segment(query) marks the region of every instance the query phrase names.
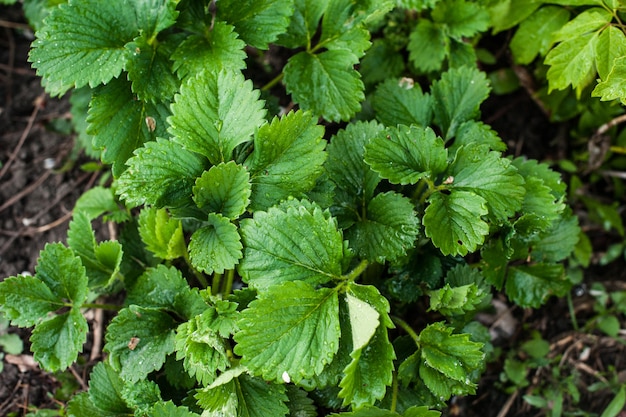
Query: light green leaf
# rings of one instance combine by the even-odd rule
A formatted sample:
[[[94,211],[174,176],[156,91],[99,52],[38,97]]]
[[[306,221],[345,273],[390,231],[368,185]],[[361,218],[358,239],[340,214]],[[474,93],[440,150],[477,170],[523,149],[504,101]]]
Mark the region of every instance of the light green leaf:
[[[487,145],[471,144],[462,147],[458,150],[452,163],[446,173],[451,182],[450,189],[468,191],[477,194],[485,199],[490,216],[497,221],[501,222],[515,214],[521,207],[525,193],[524,180],[510,160],[501,157],[500,152],[490,151]]]
[[[271,123],[261,127],[254,137],[254,150],[243,164],[250,170],[252,187],[251,210],[263,210],[291,196],[298,198],[302,197],[302,193],[309,191],[315,186],[316,181],[323,171],[322,166],[326,158],[324,151],[326,143],[322,138],[324,131],[323,127],[317,124],[317,118],[308,112],[297,111],[288,114],[280,119],[274,118]]]
[[[617,417],[624,408],[626,404],[626,384],[622,384],[618,392],[608,405],[600,417]]]
[[[180,220],[172,218],[171,219],[166,209],[159,209],[152,207],[144,207],[140,212],[138,220],[139,225],[138,230],[142,240],[145,244],[147,249],[158,257],[165,260],[172,260],[186,255],[187,251],[185,240],[183,235],[182,224]]]
[[[55,311],[63,306],[63,302],[38,278],[31,276],[18,276],[4,279],[0,284],[0,310],[13,325],[23,327],[28,327],[33,326],[43,319],[50,313]]]
[[[346,302],[349,314],[352,333],[352,340],[353,350],[361,349],[369,342],[378,327],[380,314],[370,304],[355,297],[348,293],[346,296]]]
[[[611,11],[598,7],[586,9],[565,25],[551,37],[553,42],[559,42],[572,39],[572,38],[589,34],[600,30],[606,27],[612,19],[612,15]]]
[[[128,163],[129,167],[116,181],[117,193],[129,206],[137,206],[143,204],[150,204],[159,208],[166,207],[184,207],[192,204],[192,188],[196,178],[200,176],[204,170],[206,160],[197,154],[184,150],[177,144],[164,139],[158,139],[157,141],[146,143],[144,147],[138,149]]]
[[[83,193],[76,202],[74,209],[75,212],[82,212],[91,220],[103,215],[103,220],[111,220],[117,222],[123,222],[130,219],[129,211],[119,206],[116,200],[113,189],[96,186]]]
[[[191,35],[181,42],[171,56],[173,62],[172,67],[181,79],[198,74],[204,70],[217,74],[220,70],[227,69],[239,70],[245,68],[245,61],[246,55],[244,51],[245,44],[234,31],[234,27],[223,22],[216,21],[211,30],[207,30],[202,34],[195,34]]]
[[[414,184],[424,177],[431,178],[444,171],[447,166],[447,153],[442,139],[438,137],[430,127],[425,128],[413,125],[409,127],[401,125],[396,128],[388,128],[384,131],[379,133],[366,145],[364,157],[367,164],[382,177],[395,184]]]
[[[538,10],[522,22],[511,40],[510,47],[516,63],[524,65],[529,64],[535,59],[538,54],[542,56],[546,54],[549,49],[553,44],[552,35],[561,28],[569,21],[570,13],[566,8],[554,6],[544,6]]]
[[[552,190],[539,179],[535,177],[529,177],[525,179],[526,192],[520,212],[523,213],[515,224],[516,231],[528,236],[545,230],[550,227],[551,223],[558,218],[565,208],[565,204],[555,200]]]
[[[176,359],[179,360],[183,359],[183,364],[185,369],[191,377],[195,377],[201,384],[205,386],[213,382],[217,375],[217,370],[224,371],[231,365],[227,353],[227,346],[223,338],[219,336],[212,326],[213,322],[214,310],[206,310],[205,312],[178,326],[176,337]]]
[[[106,362],[99,362],[93,369],[89,378],[89,385],[88,398],[94,406],[110,415],[110,414],[117,415],[130,414],[131,411],[121,395],[124,385],[123,381],[115,370]]]
[[[431,15],[433,20],[438,23],[446,25],[446,30],[450,36],[459,40],[473,36],[488,29],[490,22],[490,17],[488,12],[481,4],[464,0],[453,0],[439,2],[432,11]]]
[[[619,99],[624,104],[626,104],[626,56],[616,58],[613,62],[613,66],[606,78],[598,83],[591,94],[594,97],[599,97],[603,101],[609,101]]]
[[[249,198],[251,194],[250,175],[248,171],[242,166],[237,164],[232,160],[227,163],[221,163],[210,168],[209,171],[205,171],[201,177],[197,179],[193,188],[194,200],[198,206],[212,213],[218,213],[230,219],[235,219],[245,212],[246,208],[250,202]]]
[[[88,285],[90,289],[103,288],[112,284],[118,275],[123,256],[122,245],[116,241],[107,241],[97,244],[94,232],[92,229],[91,222],[88,216],[82,212],[75,212],[73,219],[70,224],[67,236],[67,241],[69,246],[75,254],[79,256],[84,267],[89,281]]]
[[[362,285],[351,282],[347,289],[347,294],[367,303],[369,305],[375,308],[379,315],[380,320],[385,327],[389,328],[393,328],[395,327],[389,315],[390,307],[388,300],[380,292],[375,286],[369,285]]]
[[[406,410],[403,415],[405,417],[440,417],[442,412],[434,410],[430,410],[428,406],[413,406]]]
[[[277,43],[292,49],[304,46],[310,43],[317,31],[320,20],[328,6],[330,0],[302,0],[294,2],[295,10],[291,18],[290,25],[286,31],[280,34]]]
[[[491,25],[492,23],[494,33],[500,32],[504,30],[509,29],[525,20],[538,8],[545,2],[542,0],[529,0],[525,1],[511,0],[493,0],[488,3],[489,12],[491,16]]]
[[[384,326],[379,326],[373,337],[366,346],[354,350],[351,355],[352,361],[344,370],[344,376],[339,385],[341,389],[338,395],[342,398],[344,407],[350,405],[356,409],[366,406],[370,406],[385,396],[387,387],[391,385],[394,366],[395,353],[388,339],[387,330]]]
[[[581,90],[594,80],[595,72],[595,52],[598,39],[597,33],[589,33],[584,35],[578,34],[560,43],[547,54],[544,63],[550,66],[547,73],[547,77],[549,82],[549,91],[566,89],[570,85],[576,90],[578,95],[580,95]]]
[[[352,67],[359,62],[357,56],[348,50],[341,49],[339,50],[328,50],[315,55],[307,52],[301,52],[290,58],[283,71],[285,87],[302,109],[311,111],[329,121],[347,121],[361,108],[360,102],[364,99],[364,86],[357,71]],[[310,94],[313,90],[317,94]]]
[[[171,400],[166,402],[158,402],[147,412],[150,417],[198,417],[201,415],[190,411],[187,407],[183,406],[176,406]]]
[[[431,89],[434,106],[434,121],[442,129],[446,140],[455,136],[458,126],[465,122],[474,118],[479,114],[479,106],[487,97],[490,90],[485,73],[471,67],[463,67],[450,70],[442,74],[440,80],[433,82]]]
[[[217,16],[220,20],[224,20],[235,26],[237,32],[241,38],[248,44],[256,48],[263,49],[268,49],[268,45],[276,40],[280,34],[284,33],[290,22],[290,18],[294,11],[294,0],[220,0],[219,8],[217,6]]]
[[[248,308],[242,311],[239,324],[241,331],[235,335],[236,342],[235,353],[242,356],[242,363],[257,375],[268,381],[283,381],[287,378],[296,383],[305,378],[309,378],[320,374],[326,365],[330,363],[338,350],[340,331],[338,312],[338,298],[336,290],[327,288],[315,289],[305,282],[295,281],[272,286],[259,294],[259,298],[251,303]]]
[[[126,168],[126,163],[136,149],[146,142],[152,141],[158,137],[163,137],[166,133],[166,120],[169,115],[169,103],[163,102],[152,104],[137,100],[132,93],[130,83],[120,78],[112,81],[105,85],[94,90],[89,110],[87,133],[94,136],[93,142],[94,148],[103,149],[102,156],[102,161],[113,165],[113,173],[117,178]]]
[[[474,393],[477,386],[470,378],[471,374],[483,366],[484,356],[482,351],[483,343],[471,342],[469,334],[452,334],[453,329],[442,322],[438,322],[429,325],[420,333],[419,338],[420,350],[423,362],[420,367],[420,376],[426,385],[433,394],[446,400],[452,395],[461,395],[469,393]]]
[[[208,274],[217,273],[222,274],[226,270],[233,269],[239,262],[242,257],[242,248],[241,239],[235,225],[227,218],[219,214],[212,213],[208,215],[207,225],[195,231],[191,238],[189,249],[192,265],[199,270],[203,271]]]
[[[392,261],[404,255],[408,249],[413,247],[419,231],[419,221],[412,202],[408,198],[394,192],[380,193],[369,202],[364,214],[345,232],[350,245],[360,257],[376,262],[383,263],[387,260]]]
[[[106,342],[104,350],[109,353],[110,362],[115,371],[119,373],[120,377],[126,381],[133,383],[145,378],[149,373],[162,367],[168,355],[175,350],[175,340],[174,330],[177,324],[169,314],[158,310],[132,305],[121,310],[108,327],[106,335]]]
[[[169,119],[170,126],[169,133],[174,136],[174,140],[188,150],[206,156],[213,165],[231,160],[233,150],[240,144],[249,141],[253,133],[264,121],[265,113],[264,102],[259,99],[259,91],[253,89],[252,82],[244,79],[243,75],[239,72],[225,70],[218,72],[204,71],[184,82],[171,107],[172,115]]]
[[[342,274],[341,262],[343,257],[343,239],[334,219],[314,204],[309,208],[303,205],[292,204],[284,209],[272,207],[266,212],[256,212],[253,219],[241,221],[241,229],[244,245],[244,256],[238,268],[245,282],[254,288],[261,289],[287,281],[301,280],[313,285],[326,283]]]
[[[430,298],[430,310],[438,311],[442,314],[447,316],[460,315],[475,310],[482,302],[488,294],[484,293],[476,284],[471,284],[451,287],[447,282],[444,287],[437,290],[427,291]]]
[[[170,102],[179,86],[179,81],[172,71],[170,59],[171,52],[166,44],[151,44],[145,33],[144,35],[125,45],[127,53],[127,63],[125,68],[128,73],[128,77],[131,82],[132,90],[140,100],[156,103],[163,102]]]
[[[102,2],[98,0],[74,0],[51,10],[45,24],[36,34],[37,38],[30,53],[29,58],[50,95],[59,97],[72,87],[79,88],[86,85],[93,87],[107,83],[120,74],[126,63],[126,52],[123,46],[140,34],[134,14],[128,10],[132,5],[130,1]]]
[[[519,306],[537,308],[546,301],[550,295],[564,296],[571,286],[565,275],[563,264],[538,264],[540,263],[529,266],[518,266],[510,267],[506,283],[506,293],[509,298]]]
[[[67,313],[58,315],[35,326],[30,339],[32,344],[31,349],[34,354],[34,359],[46,370],[52,372],[60,371],[64,370],[76,361],[78,354],[81,350],[87,338],[88,327],[87,322],[81,313],[79,308],[74,307]]]
[[[427,72],[440,70],[445,58],[449,52],[449,39],[446,35],[443,27],[426,19],[420,19],[410,35],[407,48],[409,52],[409,59],[414,66],[423,72]]]
[[[435,193],[427,201],[431,204],[426,208],[422,223],[425,228],[425,233],[432,241],[435,246],[439,248],[444,255],[459,255],[464,256],[469,252],[474,252],[483,242],[489,231],[489,225],[481,218],[488,213],[486,200],[477,194],[467,191],[453,191],[448,195],[441,193]]]
[[[393,78],[389,78],[378,86],[371,100],[377,119],[387,126],[393,127],[399,124],[403,124],[409,126],[413,124],[424,127],[429,125],[432,117],[432,104],[430,95],[422,92],[419,84],[415,84],[413,80],[408,78],[402,78],[398,80]]]

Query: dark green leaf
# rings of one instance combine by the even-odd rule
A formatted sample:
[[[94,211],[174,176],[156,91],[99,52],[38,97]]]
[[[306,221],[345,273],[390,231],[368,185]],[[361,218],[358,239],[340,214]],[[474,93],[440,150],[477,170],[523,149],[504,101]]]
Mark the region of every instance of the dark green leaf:
[[[479,3],[463,0],[439,1],[431,13],[431,15],[434,21],[441,24],[445,24],[449,36],[457,39],[468,38],[473,36],[488,29],[490,22],[490,16],[486,9]]]
[[[64,370],[76,361],[78,354],[81,350],[87,338],[88,327],[87,322],[81,313],[79,308],[74,307],[67,313],[56,316],[37,325],[33,331],[30,341],[32,342],[31,349],[34,354],[34,359],[47,371],[53,372]]]
[[[522,307],[530,307],[537,308],[546,301],[550,295],[563,296],[568,291],[572,284],[566,278],[563,265],[559,264],[535,264],[528,266],[517,266],[509,268],[506,284],[506,293],[508,297],[518,305]]]
[[[183,406],[176,406],[171,400],[166,402],[158,402],[150,409],[149,414],[150,417],[195,417],[200,415],[190,411],[187,407]]]
[[[446,35],[443,27],[426,19],[420,19],[410,35],[409,42],[407,48],[409,52],[409,58],[411,62],[415,67],[423,72],[427,72],[440,70],[444,60],[449,51],[449,45],[450,41]]]
[[[131,414],[131,411],[121,395],[124,385],[123,381],[115,370],[106,362],[99,362],[93,369],[90,375],[88,397],[91,402],[94,406],[110,415],[110,414],[117,415]]]
[[[391,127],[401,124],[409,126],[413,124],[424,127],[429,125],[432,117],[432,109],[431,96],[422,92],[419,84],[415,84],[413,80],[408,78],[402,78],[398,80],[391,78],[385,81],[378,86],[372,100],[372,105],[376,114],[376,118],[384,124]]]

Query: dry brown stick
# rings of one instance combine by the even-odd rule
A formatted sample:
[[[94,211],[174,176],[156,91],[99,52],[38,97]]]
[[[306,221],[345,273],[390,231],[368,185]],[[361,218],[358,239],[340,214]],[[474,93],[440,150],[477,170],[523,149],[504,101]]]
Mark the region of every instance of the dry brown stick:
[[[20,29],[29,30],[31,29],[29,25],[27,24],[19,23],[3,20],[0,19],[0,27],[10,28],[15,29]]]
[[[0,208],[0,212],[1,212],[8,208],[15,203],[25,196],[32,192],[44,182],[51,174],[53,172],[48,170],[42,175],[33,183],[32,183],[27,187],[20,192],[15,195],[5,202]]]
[[[497,417],[505,417],[508,413],[512,407],[513,403],[517,397],[519,392],[518,390],[515,390],[509,397],[504,405],[498,414]]]
[[[71,366],[68,368],[77,381],[78,381],[80,385],[82,390],[87,391],[89,388],[82,377],[76,372],[73,366]]]
[[[20,75],[29,76],[35,76],[36,74],[37,73],[33,70],[26,68],[19,68],[13,67],[9,65],[0,63],[0,70],[6,71],[8,73],[12,73]]]
[[[103,336],[103,325],[104,311],[101,309],[95,309],[94,313],[93,330],[93,343],[89,358],[90,362],[93,362],[99,358],[101,352],[101,348]]]

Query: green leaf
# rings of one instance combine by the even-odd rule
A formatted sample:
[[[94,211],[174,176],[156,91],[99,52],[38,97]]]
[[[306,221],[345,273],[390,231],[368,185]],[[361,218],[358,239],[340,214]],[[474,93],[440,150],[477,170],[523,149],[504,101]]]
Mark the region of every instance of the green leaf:
[[[219,8],[217,6],[217,15],[220,20],[225,20],[234,26],[241,39],[251,46],[261,49],[268,49],[270,43],[274,42],[280,34],[284,33],[290,22],[290,18],[294,11],[294,0],[220,0]]]
[[[110,355],[110,363],[123,380],[133,383],[145,378],[149,373],[162,367],[167,356],[175,350],[174,331],[176,324],[170,315],[158,310],[132,305],[126,308],[122,309],[107,328],[105,349]]]
[[[544,6],[535,12],[529,17],[521,22],[511,41],[510,46],[514,59],[517,64],[525,65],[529,64],[535,59],[538,54],[544,56],[553,44],[552,35],[561,28],[569,21],[570,13],[566,8],[554,6]]]
[[[255,211],[265,209],[291,196],[300,198],[302,193],[309,191],[314,187],[317,179],[323,172],[322,166],[326,158],[324,151],[326,143],[322,138],[324,131],[323,127],[317,124],[317,118],[307,112],[297,111],[288,114],[280,119],[274,118],[271,123],[261,127],[254,137],[254,150],[244,163],[251,173],[252,192],[251,199],[251,209]]]
[[[320,39],[316,46],[316,49],[323,47],[329,50],[344,50],[352,53],[360,58],[371,45],[369,41],[370,35],[368,30],[363,27],[362,22],[367,19],[373,11],[384,14],[386,12],[390,2],[386,0],[375,2],[379,10],[367,10],[367,2],[356,3],[349,0],[335,0],[330,2],[322,20],[322,23]]]
[[[92,404],[100,410],[105,411],[107,415],[111,414],[116,415],[130,414],[131,411],[121,395],[123,389],[124,383],[115,370],[106,362],[99,362],[93,369],[90,375],[88,397]]]
[[[473,144],[485,144],[492,150],[503,152],[507,150],[507,146],[498,135],[490,126],[478,121],[470,120],[460,125],[457,130],[452,145],[447,148],[449,155],[454,155],[461,146]]]
[[[193,190],[194,200],[198,206],[212,213],[218,213],[230,219],[235,219],[245,212],[246,208],[250,202],[249,198],[251,194],[250,175],[246,169],[242,166],[237,164],[232,160],[227,163],[221,163],[212,167],[203,173],[201,177],[197,179]]]
[[[173,62],[172,67],[181,79],[198,74],[205,70],[215,74],[224,69],[240,70],[246,67],[245,61],[246,55],[244,51],[245,42],[240,39],[238,33],[234,32],[234,26],[216,20],[211,30],[207,30],[202,34],[194,34],[189,36],[181,42],[171,56]]]
[[[550,66],[547,73],[547,77],[549,82],[549,92],[555,89],[560,90],[565,89],[571,85],[576,90],[578,95],[580,95],[581,90],[594,80],[595,72],[595,52],[598,39],[597,33],[589,33],[587,34],[578,34],[560,43],[547,54],[544,63]]]
[[[166,44],[152,44],[145,33],[133,41],[125,45],[127,52],[127,63],[125,68],[128,72],[128,79],[132,82],[131,86],[133,92],[141,100],[148,102],[158,103],[163,101],[170,102],[177,91],[179,86],[179,81],[173,73],[170,59],[171,51]]]
[[[452,334],[453,329],[442,322],[438,322],[429,325],[420,333],[419,338],[420,350],[423,362],[420,367],[420,376],[428,388],[437,396],[447,400],[452,395],[461,395],[475,392],[476,384],[470,380],[470,376],[473,372],[482,368],[485,354],[481,350],[484,344],[470,341],[470,334]]]
[[[128,211],[118,205],[113,189],[96,186],[83,193],[76,202],[74,209],[75,212],[82,212],[91,220],[103,215],[103,220],[111,220],[117,222],[123,222],[130,219]]]
[[[396,81],[394,78],[389,78],[378,86],[372,98],[372,106],[376,114],[376,118],[384,124],[391,127],[401,124],[409,126],[413,124],[424,127],[429,125],[432,117],[432,108],[431,97],[428,93],[423,93],[419,85],[414,83],[412,79],[406,78],[402,78]]]
[[[395,184],[414,184],[424,177],[431,178],[444,171],[447,166],[447,153],[442,139],[438,137],[430,127],[423,128],[413,125],[409,127],[401,125],[396,128],[388,128],[371,139],[370,143],[366,145],[364,158],[366,163],[382,177]]]
[[[176,406],[171,400],[166,402],[159,402],[155,404],[148,412],[150,417],[192,417],[201,416],[198,414],[190,411],[187,407],[183,406]]]
[[[406,66],[403,57],[393,46],[391,42],[384,38],[374,40],[371,48],[369,48],[364,56],[361,60],[359,70],[362,76],[363,82],[367,85],[373,85],[391,78],[399,77],[404,71]]]
[[[339,413],[334,413],[329,416],[344,417],[397,417],[401,416],[398,413],[383,409],[380,409],[376,407],[370,407],[366,406],[356,411]]]
[[[512,163],[517,168],[519,173],[525,178],[534,177],[541,180],[543,184],[549,187],[555,199],[558,200],[562,199],[566,193],[567,184],[563,180],[561,174],[552,170],[548,164],[539,162],[535,160],[531,160],[524,158],[515,158]]]
[[[413,406],[408,409],[403,413],[404,417],[441,417],[441,412],[434,410],[429,410],[429,406]]]
[[[338,396],[343,399],[343,406],[350,405],[356,409],[366,406],[370,406],[385,396],[387,386],[391,386],[394,367],[393,362],[396,357],[392,346],[388,339],[387,330],[384,326],[379,326],[373,337],[366,346],[354,350],[351,355],[352,361],[344,370],[344,376],[339,385],[342,388]]]
[[[30,339],[32,344],[31,349],[34,354],[34,359],[46,370],[52,372],[60,371],[64,370],[76,361],[78,354],[82,349],[83,345],[87,339],[88,326],[78,307],[74,307],[67,313],[58,315],[35,326]]]
[[[487,295],[475,284],[471,284],[452,287],[447,283],[443,288],[437,290],[429,291],[428,294],[430,297],[430,310],[438,311],[442,314],[448,316],[459,315],[476,310],[477,306],[481,304],[484,299]]]
[[[444,255],[459,255],[464,256],[469,252],[474,252],[483,242],[489,231],[489,225],[481,218],[488,213],[486,200],[473,192],[465,191],[453,191],[448,195],[440,193],[433,194],[428,200],[430,205],[426,208],[422,222],[425,228],[425,233],[432,241],[435,246],[439,248]]]
[[[626,103],[626,57],[622,56],[623,57],[616,58],[613,62],[613,66],[606,78],[598,83],[592,92],[592,97],[599,97],[603,101],[609,101],[619,99],[622,103]]]
[[[155,404],[163,401],[160,389],[156,382],[149,380],[143,380],[133,384],[125,384],[121,393],[122,397],[129,407],[135,410],[135,415],[143,415],[148,412],[151,407]]]
[[[506,293],[509,298],[519,306],[537,308],[546,301],[550,295],[564,296],[571,286],[565,275],[563,264],[533,264],[535,265],[510,267],[506,283]]]
[[[292,385],[288,385],[286,388],[286,393],[288,398],[287,405],[289,409],[289,416],[306,417],[317,417],[318,415],[314,402],[308,395],[306,391]]]
[[[7,278],[0,282],[0,309],[13,325],[21,327],[30,327],[35,325],[48,314],[63,306],[63,304],[44,282],[37,278],[32,276],[21,275],[21,276]]]
[[[378,328],[380,315],[375,308],[368,303],[347,293],[346,296],[346,302],[348,309],[352,335],[352,342],[353,350],[361,349],[366,346]]]
[[[619,391],[607,406],[600,417],[617,417],[624,408],[626,404],[626,385],[622,384]]]
[[[290,25],[286,31],[280,34],[277,43],[292,49],[310,44],[317,31],[320,20],[328,6],[330,0],[302,0],[294,2],[295,9],[290,21]]]
[[[157,141],[146,143],[144,147],[137,149],[134,156],[128,161],[129,168],[116,180],[117,194],[131,206],[137,206],[143,204],[150,204],[159,208],[166,207],[182,207],[193,204],[191,196],[195,179],[201,175],[204,170],[206,160],[197,154],[184,150],[177,144],[164,139],[158,139]]]
[[[124,45],[139,35],[139,29],[133,13],[128,10],[133,4],[129,1],[103,2],[96,0],[74,0],[51,10],[44,26],[37,33],[37,38],[30,53],[29,58],[50,95],[59,97],[72,87],[79,88],[86,85],[94,87],[100,84],[106,84],[120,74],[126,63],[126,53]]]
[[[191,238],[189,249],[192,265],[199,270],[203,271],[208,274],[217,273],[222,274],[226,270],[233,269],[239,262],[242,257],[242,251],[243,247],[241,241],[237,228],[228,218],[224,217],[219,214],[212,213],[208,215],[207,225],[195,231]]]
[[[108,241],[97,244],[94,232],[92,229],[91,222],[88,216],[82,212],[75,212],[72,222],[70,224],[67,236],[67,240],[68,244],[75,254],[79,256],[86,270],[90,289],[103,288],[111,285],[117,277],[121,263],[123,253],[121,243],[114,241]]]
[[[347,289],[347,294],[360,300],[366,303],[377,311],[383,325],[388,328],[393,328],[395,327],[390,317],[389,318],[390,306],[388,301],[375,286],[369,285],[362,285],[352,282]]]
[[[106,85],[94,90],[87,119],[88,123],[87,133],[94,136],[93,142],[94,148],[103,149],[102,156],[103,162],[113,165],[113,173],[117,178],[126,168],[126,162],[132,156],[133,152],[143,144],[165,135],[166,119],[169,115],[169,103],[163,102],[152,104],[137,100],[132,93],[130,83],[120,78],[111,81]]]
[[[272,286],[259,294],[259,298],[251,303],[241,314],[239,325],[242,330],[235,335],[236,342],[235,353],[242,356],[242,363],[257,375],[268,381],[282,381],[288,379],[296,383],[303,379],[319,375],[327,364],[331,362],[338,349],[340,332],[337,291],[329,288],[315,289],[305,282],[295,281]]]
[[[432,11],[431,15],[433,20],[438,23],[445,24],[449,36],[457,39],[468,38],[473,36],[488,29],[490,22],[490,16],[486,9],[478,3],[471,2],[464,0],[452,0],[439,2]]]
[[[525,20],[538,8],[545,2],[542,0],[528,0],[524,1],[512,0],[494,0],[489,2],[489,12],[491,16],[491,25],[492,23],[494,33],[500,32],[504,30],[509,29]]]
[[[479,113],[479,106],[487,97],[490,90],[485,73],[474,68],[460,67],[448,71],[442,74],[441,79],[432,83],[431,92],[433,98],[435,123],[443,130],[445,140],[455,136],[456,131],[461,124],[476,117]]]
[[[364,86],[358,73],[353,66],[358,63],[358,57],[351,52],[343,49],[337,50],[327,50],[318,54],[313,54],[306,52],[301,52],[290,58],[283,71],[287,92],[292,95],[295,102],[299,104],[302,109],[311,111],[329,121],[347,121],[362,108],[360,104],[364,97]],[[310,91],[317,91],[311,95]]]
[[[589,8],[583,11],[572,20],[565,25],[557,32],[553,34],[552,39],[554,42],[558,42],[570,39],[577,36],[586,35],[604,29],[612,21],[612,12],[603,8],[597,7]]]
[[[70,301],[72,306],[80,307],[87,297],[87,277],[83,266],[79,257],[75,256],[74,252],[60,243],[47,243],[40,255],[37,266],[35,268],[35,277],[44,282],[58,300],[66,300]]]
[[[239,266],[239,271],[246,283],[257,289],[263,289],[283,282],[301,280],[313,285],[325,283],[341,275],[342,271],[341,263],[343,256],[343,239],[334,219],[314,204],[308,207],[297,202],[283,209],[274,207],[265,212],[256,212],[253,219],[241,221],[241,233],[244,244],[244,257]]]
[[[581,230],[576,216],[572,215],[564,215],[554,221],[550,228],[541,235],[539,241],[533,245],[531,256],[534,261],[543,262],[560,262],[569,256],[574,250],[580,238],[580,234]]]
[[[369,202],[365,211],[355,224],[346,230],[345,235],[351,246],[360,257],[372,261],[383,263],[387,260],[393,261],[405,254],[407,250],[413,247],[419,231],[419,221],[412,202],[408,198],[394,192],[380,193]]]
[[[171,218],[166,209],[159,209],[152,207],[144,207],[140,213],[138,218],[139,226],[138,230],[142,240],[145,244],[147,249],[158,257],[165,260],[172,260],[186,255],[187,250],[183,233],[182,224],[180,220]]]
[[[410,35],[407,48],[409,52],[409,59],[414,66],[419,70],[423,72],[427,72],[440,70],[449,51],[449,46],[450,40],[446,35],[443,27],[426,19],[420,19]]]
[[[510,160],[501,157],[500,152],[490,151],[487,145],[473,144],[464,146],[457,150],[455,158],[446,173],[451,182],[450,189],[472,192],[484,198],[491,217],[500,222],[512,216],[521,208],[525,193],[524,180]]]
[[[252,82],[245,79],[240,72],[222,70],[218,72],[203,71],[194,77],[190,77],[184,82],[171,107],[172,115],[169,120],[170,126],[169,133],[174,136],[173,140],[180,144],[187,150],[206,156],[213,165],[231,160],[233,150],[240,144],[249,141],[253,133],[264,121],[265,113],[264,102],[259,99],[259,91],[253,89]]]
[[[176,339],[176,359],[179,360],[183,359],[183,364],[185,369],[191,377],[195,377],[201,384],[205,386],[213,382],[217,374],[217,370],[224,371],[231,365],[227,353],[227,346],[225,341],[217,333],[212,326],[215,314],[214,311],[209,309],[203,313],[180,325],[177,330]]]

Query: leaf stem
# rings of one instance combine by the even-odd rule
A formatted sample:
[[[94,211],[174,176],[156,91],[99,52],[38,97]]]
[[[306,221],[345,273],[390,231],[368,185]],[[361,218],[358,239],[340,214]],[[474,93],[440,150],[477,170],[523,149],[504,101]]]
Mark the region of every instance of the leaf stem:
[[[368,261],[364,259],[355,268],[346,275],[343,276],[344,280],[349,281],[353,281],[358,277],[367,269],[368,265]]]
[[[568,293],[567,298],[567,302],[570,315],[570,317],[574,330],[576,331],[580,330],[577,322],[576,315],[572,299],[571,293]]]
[[[224,297],[225,297],[231,294],[235,271],[236,270],[232,269],[226,271],[226,279],[224,283],[222,293]]]
[[[397,371],[395,370],[393,371],[392,390],[392,395],[390,411],[395,412],[397,408],[398,396],[398,378]]]
[[[184,253],[183,257],[187,265],[192,272],[194,276],[198,281],[203,288],[207,288],[209,285],[207,280],[205,276],[193,266],[187,250],[185,250]]]
[[[219,293],[221,285],[221,281],[223,274],[214,273],[213,275],[211,287],[211,293],[214,297],[215,296]]]
[[[420,346],[419,336],[417,334],[411,327],[407,322],[400,318],[392,315],[390,317],[393,322],[404,330],[414,341],[419,348]]]
[[[81,306],[81,308],[88,309],[100,309],[114,311],[118,311],[122,309],[122,306],[117,305],[113,304],[88,303],[86,303]]]
[[[281,73],[262,87],[261,86],[261,91],[268,91],[281,81],[284,76],[284,74],[282,71]]]

